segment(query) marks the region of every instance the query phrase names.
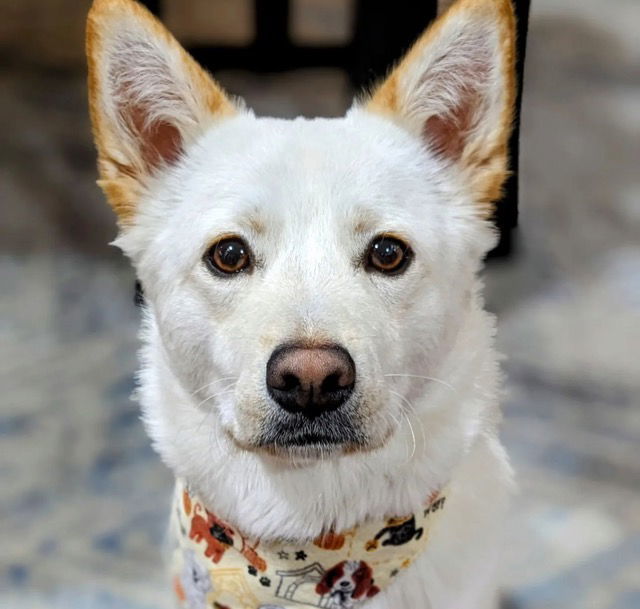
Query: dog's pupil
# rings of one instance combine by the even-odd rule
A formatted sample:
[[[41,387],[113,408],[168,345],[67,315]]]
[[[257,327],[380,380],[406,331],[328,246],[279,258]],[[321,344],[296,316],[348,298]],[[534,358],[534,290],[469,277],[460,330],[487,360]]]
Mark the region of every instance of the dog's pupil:
[[[373,253],[381,266],[386,267],[394,266],[401,261],[403,254],[401,246],[395,241],[388,239],[381,239],[373,245]]]
[[[397,245],[393,243],[383,241],[378,245],[376,249],[378,257],[385,263],[391,263],[395,261],[399,253],[399,249]]]
[[[244,246],[240,241],[226,241],[219,244],[217,250],[218,258],[221,264],[225,269],[234,270],[242,266],[246,258],[246,254]]]

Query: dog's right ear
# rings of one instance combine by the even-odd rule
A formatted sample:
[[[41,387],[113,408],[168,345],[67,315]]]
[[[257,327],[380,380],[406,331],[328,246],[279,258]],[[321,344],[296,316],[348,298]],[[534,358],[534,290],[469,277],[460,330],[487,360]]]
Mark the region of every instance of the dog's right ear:
[[[493,202],[500,198],[502,185],[507,175],[508,146],[515,96],[515,17],[511,0],[458,0],[431,25],[387,78],[373,93],[366,106],[369,111],[387,117],[421,139],[425,146],[447,166],[457,168],[462,174],[475,203],[475,209],[481,217],[488,218],[493,210]]]
[[[178,160],[187,144],[195,139],[210,122],[235,114],[236,108],[220,87],[184,50],[158,20],[134,0],[94,0],[87,22],[87,53],[89,72],[89,100],[94,135],[98,152],[100,183],[122,226],[130,223],[135,213],[136,204],[149,180],[159,169],[170,166]]]

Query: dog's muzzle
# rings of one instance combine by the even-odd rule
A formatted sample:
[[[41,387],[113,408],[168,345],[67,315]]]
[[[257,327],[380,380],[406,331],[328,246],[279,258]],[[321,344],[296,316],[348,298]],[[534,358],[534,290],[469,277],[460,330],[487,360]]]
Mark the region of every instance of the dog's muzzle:
[[[276,443],[281,446],[325,446],[343,444],[360,444],[362,439],[354,427],[354,406],[351,402],[356,380],[356,370],[354,362],[347,350],[340,346],[332,344],[315,347],[287,344],[275,349],[266,365],[266,385],[270,397],[277,409],[265,427],[261,445]]]

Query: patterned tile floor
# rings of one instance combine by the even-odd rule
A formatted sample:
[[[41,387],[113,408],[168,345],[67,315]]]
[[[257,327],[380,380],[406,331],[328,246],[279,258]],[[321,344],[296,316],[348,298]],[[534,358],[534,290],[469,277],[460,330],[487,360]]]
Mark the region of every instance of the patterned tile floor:
[[[636,166],[640,155],[640,47],[633,25],[636,0],[617,0],[604,6],[599,0],[534,1],[524,112],[521,245],[519,255],[507,263],[492,263],[486,274],[489,305],[500,317],[499,340],[508,376],[504,437],[518,471],[521,490],[509,530],[504,562],[505,595],[509,606],[524,609],[637,609],[640,605],[640,370],[636,353],[640,338],[640,183]],[[0,606],[4,608],[133,609],[168,607],[161,567],[161,544],[172,478],[152,452],[142,430],[136,406],[129,401],[135,363],[137,312],[131,302],[132,273],[116,252],[105,245],[113,235],[112,219],[93,184],[94,171],[81,78],[7,72],[0,74],[0,133],[9,134],[0,150],[0,387]],[[221,75],[232,89],[263,113],[340,113],[348,94],[338,74],[324,72],[258,80],[239,73]]]

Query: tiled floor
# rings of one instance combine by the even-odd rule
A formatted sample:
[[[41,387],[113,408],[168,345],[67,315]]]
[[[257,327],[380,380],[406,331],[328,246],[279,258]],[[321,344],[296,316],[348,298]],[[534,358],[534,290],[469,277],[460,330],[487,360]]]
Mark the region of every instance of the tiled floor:
[[[640,369],[636,352],[640,339],[640,46],[636,32],[638,1],[536,0],[532,17],[523,125],[522,223],[519,255],[507,263],[494,263],[487,272],[488,301],[500,318],[499,340],[508,376],[504,436],[519,474],[521,488],[505,553],[505,590],[510,606],[526,609],[635,609],[640,606]],[[94,167],[81,78],[5,73],[0,74],[0,133],[9,134],[0,149],[0,334],[2,340],[0,416],[0,606],[4,608],[166,608],[160,549],[171,478],[150,449],[129,396],[135,364],[137,313],[131,303],[132,273],[116,251],[104,245],[115,235],[111,216],[93,183]],[[261,113],[339,113],[349,97],[343,79],[331,72],[256,80],[240,73],[223,75],[223,80]]]

